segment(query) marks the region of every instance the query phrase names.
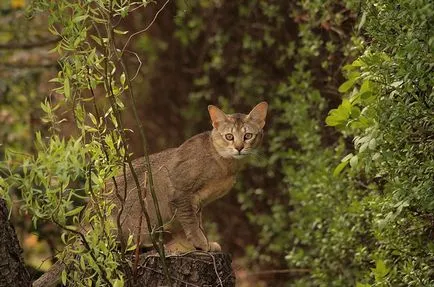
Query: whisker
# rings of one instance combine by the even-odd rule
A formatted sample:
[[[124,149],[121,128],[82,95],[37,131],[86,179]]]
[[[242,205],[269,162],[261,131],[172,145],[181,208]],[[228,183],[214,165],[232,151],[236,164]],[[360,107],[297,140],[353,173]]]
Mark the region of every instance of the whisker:
[[[257,158],[266,160],[268,158],[265,154],[264,152],[256,150],[252,150],[254,151],[249,151],[249,156],[253,158]]]

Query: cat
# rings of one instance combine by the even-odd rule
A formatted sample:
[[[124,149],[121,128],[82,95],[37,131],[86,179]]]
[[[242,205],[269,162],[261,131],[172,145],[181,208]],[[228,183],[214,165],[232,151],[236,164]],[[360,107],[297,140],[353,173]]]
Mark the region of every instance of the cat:
[[[223,196],[232,188],[235,182],[235,177],[240,167],[239,160],[255,151],[261,143],[268,105],[266,102],[261,102],[253,108],[248,115],[239,113],[233,114],[226,114],[216,106],[210,105],[208,109],[213,129],[194,136],[176,148],[167,149],[159,153],[149,155],[155,191],[158,199],[161,214],[164,221],[168,239],[167,246],[175,251],[198,249],[205,251],[221,251],[220,245],[216,242],[209,242],[202,227],[202,218],[201,213],[202,207]],[[124,189],[126,180],[128,188],[123,210],[120,216],[123,236],[128,236],[134,233],[135,239],[140,228],[141,246],[150,246],[151,242],[145,222],[140,223],[142,211],[136,186],[130,171],[128,170],[126,176],[120,175],[116,179],[120,192]],[[145,158],[140,158],[132,162],[139,179],[139,183],[145,184]],[[157,219],[152,198],[148,191],[145,202],[149,214],[152,226],[157,226]],[[120,202],[114,194],[111,199],[120,207]],[[108,182],[107,189],[114,189],[113,182]],[[118,208],[113,214],[117,217]]]

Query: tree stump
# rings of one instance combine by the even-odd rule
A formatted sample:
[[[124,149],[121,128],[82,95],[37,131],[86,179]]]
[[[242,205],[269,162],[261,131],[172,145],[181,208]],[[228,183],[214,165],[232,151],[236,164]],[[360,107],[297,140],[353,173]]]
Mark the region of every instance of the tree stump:
[[[31,286],[31,281],[30,276],[24,266],[22,255],[22,251],[15,233],[15,229],[10,223],[8,219],[9,214],[4,200],[0,197],[0,287],[12,287],[16,286],[18,287]]]
[[[179,255],[168,255],[166,258],[167,265],[170,273],[173,287],[183,286],[224,287],[235,287],[235,277],[231,265],[232,260],[230,255],[226,253],[203,252],[197,251]],[[137,270],[137,279],[134,286],[158,287],[163,286],[169,286],[163,271],[161,261],[158,255],[149,255],[142,258]]]

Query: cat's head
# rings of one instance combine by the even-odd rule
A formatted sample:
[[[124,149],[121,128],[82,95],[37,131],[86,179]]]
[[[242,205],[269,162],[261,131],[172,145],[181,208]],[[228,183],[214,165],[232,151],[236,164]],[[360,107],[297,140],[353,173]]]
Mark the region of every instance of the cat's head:
[[[233,114],[226,114],[221,110],[215,106],[211,105],[207,107],[210,115],[213,127],[212,136],[212,140],[215,148],[220,155],[225,158],[234,158],[238,159],[250,154],[260,145],[262,139],[268,105],[266,102],[261,102],[253,108],[251,112],[248,115],[239,113]]]

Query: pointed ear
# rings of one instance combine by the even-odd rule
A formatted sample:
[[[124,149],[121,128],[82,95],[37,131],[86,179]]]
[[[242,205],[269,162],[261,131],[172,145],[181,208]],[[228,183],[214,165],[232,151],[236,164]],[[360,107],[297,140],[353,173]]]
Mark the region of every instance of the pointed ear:
[[[268,106],[267,102],[264,101],[256,105],[249,114],[248,117],[251,120],[255,122],[259,125],[261,129],[263,128],[265,124],[265,120],[267,113]]]
[[[219,123],[227,120],[226,114],[221,110],[215,106],[211,105],[209,105],[208,108],[209,114],[214,128],[217,128]]]

